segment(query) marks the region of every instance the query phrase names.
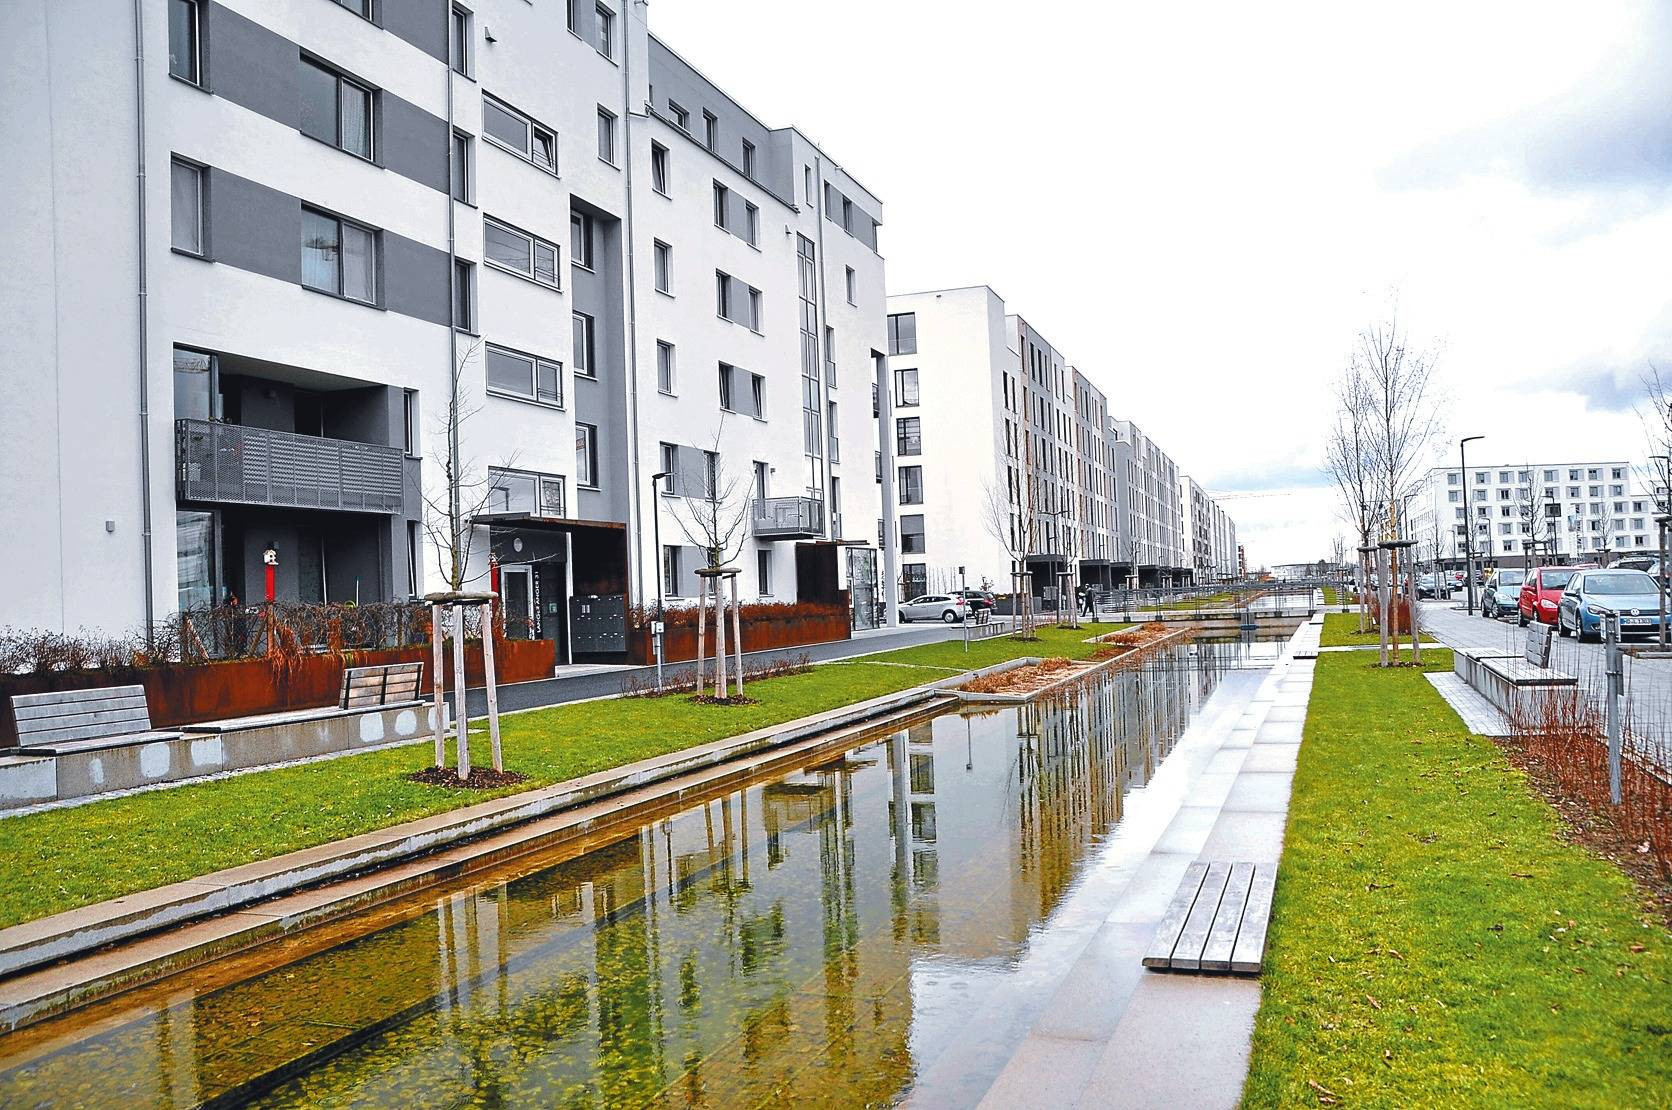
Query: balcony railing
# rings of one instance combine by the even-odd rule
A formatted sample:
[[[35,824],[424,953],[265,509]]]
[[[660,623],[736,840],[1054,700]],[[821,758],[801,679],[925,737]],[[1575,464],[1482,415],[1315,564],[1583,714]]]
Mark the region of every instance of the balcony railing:
[[[824,503],[818,499],[804,496],[755,499],[752,503],[753,531],[756,536],[764,538],[810,538],[822,535],[824,522]]]
[[[398,448],[192,419],[176,420],[177,493],[179,500],[386,513],[404,511],[404,456]]]

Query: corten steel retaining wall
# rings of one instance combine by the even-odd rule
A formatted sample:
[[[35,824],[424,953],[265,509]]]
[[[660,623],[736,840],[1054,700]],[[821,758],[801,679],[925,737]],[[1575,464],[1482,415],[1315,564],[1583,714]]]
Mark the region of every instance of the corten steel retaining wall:
[[[845,607],[832,607],[828,613],[773,619],[742,619],[743,651],[750,652],[784,648],[850,639],[848,611]],[[664,662],[690,661],[696,659],[697,633],[695,624],[668,624],[664,637]],[[642,665],[654,664],[654,648],[650,629],[646,626],[628,629],[629,657],[632,662]],[[705,639],[705,653],[711,657],[714,649],[714,628],[710,620]],[[734,650],[731,640],[732,629],[729,621],[726,628],[728,653]]]
[[[281,678],[264,658],[189,665],[171,665],[0,676],[0,749],[17,746],[17,734],[11,704],[12,695],[138,684],[145,688],[151,721],[159,728],[211,720],[338,704],[344,667],[410,662],[426,663],[421,692],[433,689],[433,675],[429,673],[432,646],[425,644],[398,648],[300,656]],[[495,642],[496,680],[502,684],[552,677],[556,661],[556,641],[501,639]],[[468,686],[483,686],[481,641],[466,641],[466,681]],[[447,683],[452,683],[453,658],[450,646],[445,654]]]

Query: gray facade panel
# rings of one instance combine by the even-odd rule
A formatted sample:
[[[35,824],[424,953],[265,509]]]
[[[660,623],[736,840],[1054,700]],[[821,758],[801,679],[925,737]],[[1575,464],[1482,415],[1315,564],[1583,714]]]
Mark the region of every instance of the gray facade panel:
[[[379,7],[379,15],[383,26],[388,32],[409,43],[441,62],[447,63],[449,54],[448,45],[450,6],[437,0],[386,0]]]
[[[211,45],[210,92],[290,127],[298,127],[300,116],[297,69],[301,53],[295,43],[219,4],[208,5],[205,38]]]
[[[209,220],[215,261],[292,283],[300,283],[301,229],[300,204],[296,197],[210,166],[209,171]]]
[[[445,121],[390,93],[384,92],[380,95],[382,128],[378,150],[379,160],[389,170],[441,192],[448,191],[448,152],[449,132]]]
[[[446,326],[450,325],[450,294],[449,259],[446,252],[386,231],[381,233],[383,265],[383,304],[388,310]]]

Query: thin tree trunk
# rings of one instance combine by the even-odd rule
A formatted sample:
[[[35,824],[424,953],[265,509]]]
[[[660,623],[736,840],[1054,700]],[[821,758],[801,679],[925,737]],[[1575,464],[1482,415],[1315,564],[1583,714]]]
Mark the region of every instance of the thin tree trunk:
[[[738,697],[742,698],[744,691],[743,662],[742,658],[740,612],[738,597],[737,576],[733,575],[731,581],[732,625]]]
[[[434,693],[434,714],[433,723],[435,768],[444,768],[446,763],[445,740],[446,728],[444,620],[443,606],[438,603],[432,605],[431,637],[432,641],[432,669]]]
[[[695,690],[699,696],[706,693],[705,664],[707,606],[706,592],[707,588],[707,580],[699,577],[696,672]]]
[[[504,768],[497,697],[494,644],[495,624],[490,603],[485,612],[487,620],[484,630],[483,645],[486,700],[490,734],[492,766],[496,772],[503,772]]]
[[[456,603],[452,607],[452,621],[454,640],[454,704],[457,759],[457,772],[459,780],[468,780],[470,772],[470,762],[468,732],[468,709],[466,699],[466,673],[463,606]]]
[[[710,582],[713,589],[715,612],[715,630],[716,696],[721,699],[729,699],[729,688],[726,645],[725,640],[725,622],[726,618],[722,581],[718,578],[711,578]]]

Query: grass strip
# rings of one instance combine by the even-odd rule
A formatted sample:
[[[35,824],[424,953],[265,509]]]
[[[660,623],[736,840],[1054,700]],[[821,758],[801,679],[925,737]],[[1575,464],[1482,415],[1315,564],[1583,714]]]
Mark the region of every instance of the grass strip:
[[[530,776],[525,783],[492,791],[447,790],[409,782],[404,776],[431,764],[428,743],[291,766],[0,820],[0,927],[401,823],[500,796],[524,791],[840,707],[946,677],[950,668],[965,670],[1025,655],[1084,657],[1096,648],[1082,639],[1122,626],[1088,624],[1077,630],[1041,629],[1038,643],[999,638],[971,644],[967,656],[960,641],[940,642],[873,655],[843,664],[748,684],[749,706],[702,705],[682,696],[595,701],[514,714],[501,719],[507,767]],[[472,750],[477,762],[486,758],[485,736]]]
[[[1472,735],[1418,670],[1376,668],[1361,652],[1320,657],[1296,774],[1244,1105],[1664,1107],[1672,1082],[1672,938],[1647,898],[1619,869],[1562,838],[1559,819],[1491,741]],[[1450,669],[1450,651],[1424,653],[1429,671]]]
[[[1359,617],[1357,613],[1334,613],[1326,615],[1320,641],[1320,647],[1373,646],[1378,643],[1378,633],[1373,625],[1364,633],[1359,633]]]

